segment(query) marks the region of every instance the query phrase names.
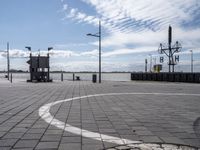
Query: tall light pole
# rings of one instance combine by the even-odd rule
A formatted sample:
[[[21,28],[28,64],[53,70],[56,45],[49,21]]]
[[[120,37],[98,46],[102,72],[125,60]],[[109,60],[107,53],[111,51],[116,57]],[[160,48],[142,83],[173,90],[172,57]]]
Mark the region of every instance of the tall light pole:
[[[150,65],[149,72],[152,72],[152,54],[149,54],[150,58]]]
[[[49,81],[50,76],[49,78],[50,70],[50,64],[47,65],[49,65],[48,68],[48,74],[47,79],[49,83],[50,79]],[[49,61],[49,51],[53,49],[53,47],[48,47],[48,52],[47,56],[48,58],[48,63]]]
[[[9,42],[7,42],[7,77],[9,81],[10,68],[10,62],[9,49]]]
[[[87,36],[92,36],[100,38],[99,39],[99,83],[101,83],[101,21],[99,21],[99,32],[95,34],[90,34],[92,33],[87,34]]]
[[[145,60],[145,73],[147,73],[147,66],[148,62],[146,58]]]
[[[191,54],[191,73],[193,73],[193,60],[194,62],[193,57],[193,50],[190,50]]]

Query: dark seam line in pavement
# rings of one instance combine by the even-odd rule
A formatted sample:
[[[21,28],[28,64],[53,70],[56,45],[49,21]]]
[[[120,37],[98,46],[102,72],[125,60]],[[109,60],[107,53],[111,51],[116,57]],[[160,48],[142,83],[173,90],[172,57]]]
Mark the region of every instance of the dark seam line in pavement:
[[[101,105],[100,103],[99,105],[99,102],[96,98],[95,96],[94,98],[99,106],[106,117],[108,118],[108,116],[105,112]],[[102,98],[103,102],[106,100],[103,98],[105,96],[101,96],[97,98]],[[103,143],[107,141],[102,141],[103,147],[104,148],[107,146]],[[113,125],[110,120],[108,120],[112,125],[112,126],[114,129]],[[99,127],[97,123],[98,129]],[[99,130],[100,136],[101,134]],[[96,121],[96,120],[95,119],[95,121]],[[102,139],[102,138],[101,137],[101,139]]]
[[[0,125],[4,123],[8,120],[16,116],[17,116],[17,114],[21,113],[23,111],[28,108],[34,103],[36,102],[34,102],[25,108],[16,113],[15,115],[10,117],[0,124]],[[2,137],[2,138],[10,131],[14,128],[28,116],[29,114],[26,116],[21,120],[19,120],[21,121],[16,124],[11,128],[7,131],[6,132]],[[37,102],[40,100],[36,101]],[[31,114],[33,111],[30,113]],[[37,91],[36,93],[38,93]],[[27,101],[26,100],[26,102],[27,102]],[[18,107],[18,106],[17,105],[17,107]],[[39,107],[38,106],[38,108],[39,108]]]
[[[81,130],[81,150],[82,150],[82,142],[83,144],[82,139],[82,110],[81,99],[79,100],[80,104],[79,102],[80,108],[80,118],[81,126],[80,124]],[[80,93],[80,86],[81,86],[79,81],[79,98],[81,96]]]
[[[200,142],[200,117],[196,119],[193,124],[193,129],[196,135],[199,142]]]
[[[34,150],[38,145],[40,141],[41,143],[41,140],[45,133],[48,129],[50,125],[49,123],[48,125],[45,129],[37,144],[35,145]],[[51,102],[53,102],[57,101],[57,98],[53,98],[55,99]],[[48,101],[45,101],[42,105],[48,103]],[[57,89],[53,92],[56,93],[57,93],[58,89]],[[40,105],[37,109],[37,113],[38,111],[38,109],[42,106]],[[57,115],[55,114],[59,111],[57,110],[54,115]],[[38,119],[39,120],[41,117],[38,118]],[[61,88],[61,86],[58,87]],[[56,96],[59,97],[59,96],[60,95]],[[53,95],[53,94],[52,93],[52,95]],[[50,101],[50,100],[49,99],[49,101]],[[51,121],[52,121],[52,120],[51,119]]]
[[[17,106],[12,108],[0,114],[2,115],[18,107],[19,107],[19,105]],[[9,103],[7,104],[8,106],[4,107],[3,108],[5,108],[9,106],[12,105],[10,104],[14,104],[19,101],[17,100],[13,101],[11,102],[13,103]],[[26,102],[28,102],[32,99],[31,98],[27,99],[23,99],[26,100],[21,102],[22,104]],[[41,92],[39,91],[38,93],[38,91],[33,94],[36,94]],[[16,95],[14,99],[17,99],[17,97]],[[2,109],[2,107],[0,108]],[[10,119],[10,118],[9,117],[9,119]],[[0,124],[1,124],[1,123],[0,122]]]
[[[69,117],[72,106],[72,102],[71,100],[69,108],[66,119],[65,120],[65,124],[66,124]],[[62,130],[61,138],[58,144],[58,149],[60,147],[61,143],[65,130]],[[72,95],[70,97],[74,98],[73,97],[73,94],[74,92],[73,93],[75,86],[76,85],[73,85],[72,90]],[[71,87],[69,85],[68,89]],[[67,89],[67,93],[69,93],[69,92]],[[66,95],[67,95],[67,94],[66,93]],[[66,100],[66,97],[65,98]],[[62,101],[62,103],[63,103],[63,102]]]
[[[114,97],[120,101],[122,101],[122,98],[121,100],[120,96],[115,95]],[[133,116],[127,113],[128,112],[124,111],[128,114],[126,115],[130,115],[130,116],[135,118],[133,119],[136,119],[139,123],[143,124],[139,121],[141,120],[139,120]],[[125,102],[127,101],[124,102],[128,108],[132,109],[132,105],[131,107],[130,105]],[[114,103],[116,104],[114,105],[118,105],[116,106],[120,107],[117,102],[118,101],[113,101],[115,102],[111,101]],[[124,121],[126,125],[130,128],[130,125],[126,123],[128,122]],[[145,142],[144,141],[139,139],[139,141]],[[133,132],[131,128],[130,130]],[[122,138],[124,137],[119,136]],[[121,118],[121,117],[120,116],[120,118]],[[123,119],[123,118],[122,117],[122,119]],[[138,136],[139,138],[139,135]]]
[[[102,106],[101,106],[96,98],[95,96],[95,98],[99,106],[107,118],[108,118],[108,116],[104,110],[103,108],[102,110]],[[103,143],[104,149],[106,146],[104,143],[105,142],[107,141],[102,141]],[[105,96],[101,96],[102,100],[105,101],[105,99],[103,97]],[[111,122],[113,129],[114,127],[110,120],[109,119],[110,124]]]
[[[16,126],[21,122],[24,120],[36,110],[39,109],[40,106],[37,107],[37,108],[27,115],[25,116],[23,120],[19,122]],[[30,129],[40,118],[39,116],[38,119],[35,119],[37,120],[33,123],[31,127],[29,127],[29,129],[20,137],[23,137]],[[12,147],[13,149],[14,147],[17,143],[17,142],[21,140],[21,138],[19,138]],[[38,101],[34,102],[35,103],[40,102],[40,98]],[[46,101],[43,103],[41,104],[44,104],[46,103]],[[53,94],[54,93],[50,94],[53,95]],[[40,89],[39,88],[39,90],[40,90]],[[50,96],[49,95],[49,97],[50,97]],[[29,107],[30,107],[30,106],[29,105]],[[13,128],[14,128],[14,127],[13,126]],[[10,131],[10,130],[9,129],[9,131]]]
[[[23,104],[27,104],[25,103],[30,102],[31,98],[27,99],[23,99],[26,101],[23,101],[17,106],[10,109],[3,113],[4,114],[16,108],[18,108],[21,103]],[[35,95],[36,93],[36,95],[42,91],[38,91],[33,94]],[[13,102],[14,103],[19,101],[19,100],[19,99]],[[16,97],[15,99],[17,99]]]
[[[89,101],[89,100],[88,96],[86,99],[87,99],[89,107],[90,107],[92,112],[91,112],[93,116],[97,129],[98,127],[98,132],[101,133],[99,131],[99,127],[95,118],[95,116],[93,110]],[[104,146],[103,141],[102,140],[100,141],[104,148]],[[87,95],[88,95],[87,91],[85,89],[84,87],[84,89],[86,94]],[[100,135],[101,135],[102,134],[100,134]],[[102,138],[101,137],[101,139],[102,139]]]

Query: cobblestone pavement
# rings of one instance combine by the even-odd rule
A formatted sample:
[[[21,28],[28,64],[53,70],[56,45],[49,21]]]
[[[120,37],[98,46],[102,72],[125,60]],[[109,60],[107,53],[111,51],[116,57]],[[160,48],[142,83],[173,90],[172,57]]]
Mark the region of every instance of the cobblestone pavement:
[[[165,144],[145,143],[146,144],[142,143],[144,144],[132,144],[120,145],[105,149],[108,150],[194,150],[199,148],[189,146],[179,145],[169,144]]]
[[[75,150],[122,149],[145,149],[145,147],[134,147],[130,144],[124,145],[120,145],[113,143],[111,139],[106,139],[106,135],[109,137],[116,137],[116,139],[128,139],[132,141],[139,141],[142,143],[164,143],[189,145],[191,146],[200,147],[200,84],[145,82],[104,82],[101,84],[94,84],[88,81],[79,81],[75,82],[69,81],[51,83],[39,83],[13,82],[15,83],[0,82],[0,150],[8,149],[19,150],[37,150],[41,149],[56,150]],[[81,132],[78,134],[73,134],[73,132],[67,132],[68,125],[64,130],[57,127],[61,124],[50,124],[39,116],[39,109],[46,104],[66,99],[88,95],[101,94],[104,93],[141,93],[133,95],[108,95],[94,96],[73,100],[66,102],[61,102],[51,106],[49,111],[51,115],[61,122],[79,128]],[[89,131],[100,134],[100,137],[84,137],[84,131]],[[160,93],[174,93],[173,95],[167,94],[157,94]],[[168,149],[174,149],[168,144]],[[143,93],[153,93],[151,94],[141,94]],[[151,149],[160,149],[156,147]]]

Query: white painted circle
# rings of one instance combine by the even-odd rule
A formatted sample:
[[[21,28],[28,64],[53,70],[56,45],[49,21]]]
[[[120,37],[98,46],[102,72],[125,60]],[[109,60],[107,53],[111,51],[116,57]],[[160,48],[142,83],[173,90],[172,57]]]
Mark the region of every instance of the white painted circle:
[[[50,124],[58,128],[74,134],[84,136],[82,137],[90,138],[94,140],[99,140],[99,141],[103,140],[107,142],[114,143],[119,145],[124,144],[136,144],[141,145],[140,148],[147,148],[148,146],[144,144],[143,145],[141,141],[135,141],[107,135],[94,132],[78,128],[69,124],[65,124],[65,123],[60,121],[55,118],[50,113],[50,108],[55,105],[63,102],[67,102],[69,101],[87,98],[92,97],[106,96],[123,95],[154,95],[173,96],[200,96],[200,94],[195,94],[177,93],[107,93],[103,94],[98,94],[83,96],[71,98],[50,103],[46,104],[39,108],[39,116],[45,121]]]

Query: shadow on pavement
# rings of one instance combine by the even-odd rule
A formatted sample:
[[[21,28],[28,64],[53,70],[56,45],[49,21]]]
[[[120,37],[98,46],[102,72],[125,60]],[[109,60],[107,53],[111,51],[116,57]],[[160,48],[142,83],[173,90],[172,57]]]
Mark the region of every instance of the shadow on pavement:
[[[200,117],[196,119],[193,124],[193,129],[197,137],[197,139],[198,137],[200,141]]]

